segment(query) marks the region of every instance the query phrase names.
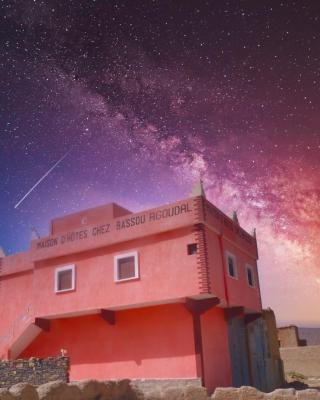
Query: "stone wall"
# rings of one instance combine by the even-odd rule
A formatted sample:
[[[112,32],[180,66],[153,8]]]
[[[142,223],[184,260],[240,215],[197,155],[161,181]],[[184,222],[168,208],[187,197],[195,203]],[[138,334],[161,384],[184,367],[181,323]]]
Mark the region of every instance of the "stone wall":
[[[37,387],[24,383],[17,384],[7,389],[0,389],[0,400],[320,400],[320,391],[313,389],[309,389],[298,391],[291,389],[278,389],[268,394],[260,392],[252,387],[230,388],[218,388],[210,398],[204,388],[197,385],[187,384],[183,386],[158,387],[157,390],[145,392],[128,380],[112,381],[101,382],[93,380],[87,380],[68,384],[57,381],[41,385]]]
[[[217,388],[214,393],[211,397],[211,400],[320,400],[320,392],[316,389],[308,389],[296,391],[295,389],[277,389],[272,392],[268,393],[259,392],[258,390],[252,387],[244,386],[240,388]]]
[[[308,378],[313,377],[320,378],[320,345],[316,346],[296,347],[280,348],[281,357],[283,361],[284,370],[287,377],[289,373],[293,372],[301,374]]]
[[[278,338],[280,343],[280,347],[295,347],[299,346],[299,342],[298,329],[297,327],[292,325],[293,326],[281,327],[283,328],[278,328]]]
[[[16,360],[0,360],[0,388],[6,388],[21,382],[25,382],[36,385],[40,385],[47,382],[59,380],[65,382],[69,382],[69,361],[68,357],[49,357],[51,358],[41,359],[35,358]]]

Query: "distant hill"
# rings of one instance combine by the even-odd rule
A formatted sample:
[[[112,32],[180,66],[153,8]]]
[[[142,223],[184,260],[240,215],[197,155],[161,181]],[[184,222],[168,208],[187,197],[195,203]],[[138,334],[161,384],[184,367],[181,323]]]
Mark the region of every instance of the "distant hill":
[[[320,328],[300,328],[299,326],[298,330],[300,339],[306,339],[307,341],[307,345],[320,345]]]

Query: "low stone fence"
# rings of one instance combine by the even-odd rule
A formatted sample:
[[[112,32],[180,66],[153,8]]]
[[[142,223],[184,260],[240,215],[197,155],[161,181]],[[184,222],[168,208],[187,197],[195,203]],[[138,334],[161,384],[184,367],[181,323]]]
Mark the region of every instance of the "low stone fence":
[[[313,389],[297,390],[289,388],[290,389],[277,389],[272,392],[268,393],[263,393],[252,387],[244,386],[240,388],[217,388],[214,393],[211,397],[212,400],[320,400],[320,393],[317,389]]]
[[[51,381],[55,381],[59,380],[65,382],[69,381],[69,357],[48,357],[50,358],[40,359],[36,358],[12,360],[0,360],[0,387],[9,387],[20,382],[24,382],[36,385],[40,385]]]
[[[196,385],[188,385],[173,387],[160,386],[154,391],[149,387],[148,391],[144,391],[133,382],[129,380],[109,381],[102,382],[93,380],[87,380],[68,384],[58,381],[45,384],[36,387],[26,383],[20,383],[13,386],[8,389],[0,389],[0,400],[320,400],[320,392],[315,389],[309,389],[298,391],[294,389],[278,389],[270,393],[263,393],[251,387],[231,388],[218,388],[210,398],[203,387]]]

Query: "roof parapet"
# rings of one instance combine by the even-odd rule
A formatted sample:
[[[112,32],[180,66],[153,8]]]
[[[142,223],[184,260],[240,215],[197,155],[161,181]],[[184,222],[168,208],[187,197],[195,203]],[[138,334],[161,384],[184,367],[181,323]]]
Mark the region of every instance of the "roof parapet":
[[[238,225],[240,225],[237,214],[237,211],[233,211],[233,213],[232,218],[234,223]]]
[[[206,198],[205,191],[204,192],[203,182],[202,178],[199,178],[195,183],[190,194],[191,197],[201,196],[205,198]]]
[[[0,258],[2,258],[6,256],[5,252],[1,246],[0,247]]]
[[[31,240],[36,240],[40,238],[40,235],[34,226],[33,228],[32,226],[31,231]]]

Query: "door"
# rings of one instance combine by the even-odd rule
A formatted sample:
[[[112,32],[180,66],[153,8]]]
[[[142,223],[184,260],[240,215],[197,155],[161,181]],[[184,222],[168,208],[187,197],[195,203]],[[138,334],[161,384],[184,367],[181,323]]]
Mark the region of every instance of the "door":
[[[267,338],[265,333],[264,324],[263,320],[260,318],[252,322],[247,325],[248,333],[248,339],[250,356],[251,368],[252,372],[253,386],[262,391],[267,391],[268,389],[267,361],[268,355],[268,347]]]
[[[229,346],[231,361],[232,370],[233,386],[238,387],[246,385],[250,385],[250,378],[248,360],[248,355],[246,337],[246,329],[244,321],[242,317],[236,317],[228,320],[228,328]]]

